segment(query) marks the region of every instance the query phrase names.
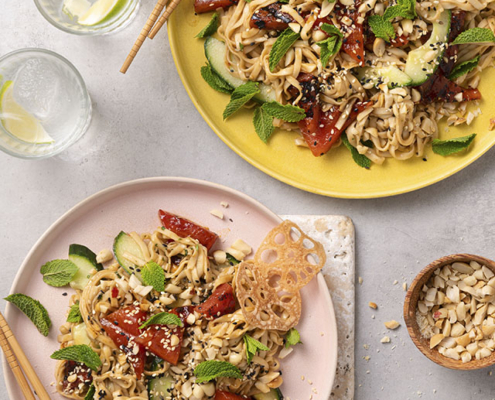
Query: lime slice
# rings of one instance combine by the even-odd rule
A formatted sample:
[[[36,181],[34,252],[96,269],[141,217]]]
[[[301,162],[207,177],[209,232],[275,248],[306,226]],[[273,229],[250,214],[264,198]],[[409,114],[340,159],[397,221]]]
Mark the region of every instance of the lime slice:
[[[78,19],[78,24],[85,26],[91,26],[96,25],[110,19],[120,12],[120,11],[125,4],[127,0],[98,0],[93,4],[87,12]]]
[[[29,143],[38,144],[47,144],[55,142],[44,129],[39,120],[26,111],[22,106],[15,102],[13,95],[13,81],[6,81],[1,90],[0,91],[0,116],[2,117],[1,121],[6,130],[19,139]]]
[[[91,6],[91,3],[87,0],[65,0],[63,4],[62,11],[71,19],[77,18],[87,13]]]

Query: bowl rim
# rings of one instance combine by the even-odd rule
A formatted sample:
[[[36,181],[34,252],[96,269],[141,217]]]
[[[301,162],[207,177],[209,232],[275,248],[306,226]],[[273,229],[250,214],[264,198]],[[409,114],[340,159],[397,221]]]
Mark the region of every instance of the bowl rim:
[[[495,261],[481,256],[465,253],[459,253],[442,257],[432,262],[424,268],[418,273],[408,289],[404,303],[403,316],[410,337],[414,344],[423,355],[440,366],[455,370],[475,370],[493,366],[495,363],[495,351],[488,357],[482,359],[464,363],[460,360],[451,359],[440,354],[436,348],[430,349],[426,338],[422,337],[416,318],[417,303],[419,295],[415,296],[421,289],[420,283],[425,276],[426,281],[430,279],[436,269],[455,262],[463,262],[476,261],[490,269],[495,273]]]

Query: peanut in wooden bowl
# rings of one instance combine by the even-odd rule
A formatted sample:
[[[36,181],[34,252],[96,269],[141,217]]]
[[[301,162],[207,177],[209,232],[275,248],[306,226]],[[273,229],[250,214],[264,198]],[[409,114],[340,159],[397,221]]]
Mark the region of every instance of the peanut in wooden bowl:
[[[478,360],[474,359],[466,363],[461,360],[455,360],[447,357],[440,354],[436,348],[430,350],[429,341],[422,335],[416,319],[416,311],[420,293],[423,287],[429,280],[432,276],[435,270],[444,266],[449,265],[455,262],[466,262],[475,261],[491,270],[495,273],[495,262],[486,258],[469,254],[456,254],[443,257],[433,262],[423,269],[416,277],[412,283],[406,295],[404,306],[404,318],[408,332],[413,342],[422,353],[432,361],[439,365],[450,369],[461,370],[475,370],[495,365],[495,351],[488,357]]]

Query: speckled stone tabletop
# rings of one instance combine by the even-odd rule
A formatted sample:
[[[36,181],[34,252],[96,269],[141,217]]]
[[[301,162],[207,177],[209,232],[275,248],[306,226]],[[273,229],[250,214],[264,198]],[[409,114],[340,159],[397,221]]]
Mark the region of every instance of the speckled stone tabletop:
[[[39,13],[33,1],[0,0],[0,54],[27,47],[41,47],[56,51],[74,63],[84,77],[93,100],[94,116],[90,129],[82,140],[58,157],[38,162],[19,160],[0,153],[0,252],[2,256],[0,298],[7,296],[18,267],[33,244],[54,221],[79,201],[111,185],[133,179],[152,176],[184,176],[208,180],[226,185],[252,196],[280,215],[346,215],[352,218],[356,231],[356,277],[362,277],[362,284],[356,284],[355,343],[355,400],[440,399],[484,400],[495,399],[495,378],[489,369],[470,372],[460,372],[444,369],[427,360],[410,341],[402,319],[402,307],[405,294],[401,283],[410,283],[420,269],[435,259],[448,254],[464,252],[495,258],[495,214],[493,210],[495,179],[494,148],[470,166],[449,179],[419,191],[390,198],[358,201],[327,198],[304,192],[274,180],[245,162],[218,139],[197,112],[182,85],[172,60],[165,30],[145,46],[125,77],[117,72],[155,2],[145,1],[136,20],[125,30],[113,36],[87,38],[68,35],[51,26]],[[390,335],[382,323],[392,319],[401,322],[402,326]],[[8,399],[4,382],[0,379],[0,400]],[[388,334],[392,342],[383,345],[379,339]],[[376,311],[367,306],[371,300],[379,306]]]

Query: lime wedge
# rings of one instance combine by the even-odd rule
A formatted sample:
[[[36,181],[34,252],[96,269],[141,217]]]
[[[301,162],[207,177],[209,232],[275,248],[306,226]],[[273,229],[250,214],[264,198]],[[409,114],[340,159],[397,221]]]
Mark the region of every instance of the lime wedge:
[[[91,6],[91,3],[87,0],[65,0],[63,4],[62,11],[71,19],[77,18],[87,13]]]
[[[118,13],[125,4],[126,0],[98,0],[93,4],[87,12],[78,19],[78,24],[85,26],[91,26],[96,25],[105,21],[111,18]]]
[[[13,95],[13,81],[6,81],[0,91],[0,111],[1,121],[6,130],[19,139],[29,143],[38,144],[47,144],[55,142],[44,129],[39,120],[26,111],[22,106],[15,102]]]

